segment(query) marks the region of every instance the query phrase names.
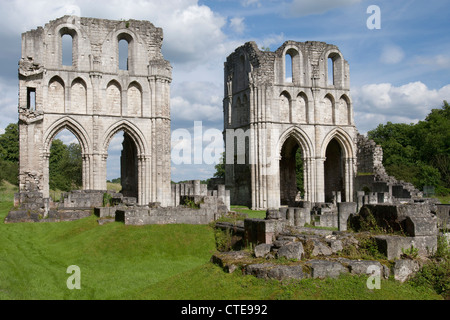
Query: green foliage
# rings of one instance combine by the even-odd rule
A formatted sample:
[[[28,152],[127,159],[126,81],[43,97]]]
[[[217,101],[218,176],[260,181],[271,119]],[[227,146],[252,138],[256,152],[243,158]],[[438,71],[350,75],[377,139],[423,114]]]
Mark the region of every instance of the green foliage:
[[[223,230],[219,228],[215,228],[214,231],[215,241],[217,250],[223,252],[230,251],[232,248],[232,233],[230,229],[227,229]]]
[[[18,162],[12,162],[1,159],[0,160],[0,169],[1,167],[0,174],[0,182],[4,180],[14,185],[18,185],[18,175],[19,169]]]
[[[18,123],[11,123],[5,128],[5,132],[0,135],[0,158],[6,161],[13,162],[19,162],[19,138]]]
[[[110,182],[109,180],[108,182],[120,184],[121,182],[121,178],[119,177],[114,179],[113,178]]]
[[[192,209],[198,209],[200,208],[200,204],[195,202],[194,200],[188,197],[185,197],[184,200],[184,205]]]
[[[106,207],[110,205],[112,200],[112,198],[111,194],[107,193],[104,193],[103,196],[103,207]]]
[[[216,171],[214,174],[214,178],[225,178],[225,163],[226,159],[225,152],[223,152],[220,161],[215,166]]]
[[[448,193],[450,188],[450,105],[444,100],[443,105],[440,109],[433,109],[428,115],[424,121],[420,121],[416,124],[406,124],[398,123],[396,124],[389,122],[385,125],[381,124],[375,129],[368,132],[368,137],[383,147],[383,163],[386,169],[387,173],[397,178],[414,184],[417,188],[421,189],[425,186],[432,186],[436,188],[438,194],[443,194]]]
[[[436,253],[435,251],[434,256],[437,259],[443,259],[450,260],[450,246],[447,239],[444,235],[440,234],[438,237]]]
[[[296,167],[296,180],[297,192],[298,190],[303,197],[305,192],[304,187],[304,171],[302,155],[301,148],[298,148],[295,155]]]
[[[19,140],[18,123],[11,123],[5,128],[5,132],[0,135],[0,181],[5,180],[14,185],[18,185],[18,176],[19,146]]]
[[[402,258],[408,258],[413,259],[417,258],[419,252],[418,248],[417,248],[412,245],[411,246],[411,247],[407,249],[401,248],[402,254]]]
[[[69,191],[75,189],[79,189],[82,185],[82,163],[81,148],[79,144],[72,143],[68,147],[60,139],[55,139],[52,143],[49,161],[49,183],[50,189],[58,189],[64,191]]]
[[[433,289],[437,293],[443,296],[443,297],[450,298],[450,259],[445,259],[443,260],[433,260],[425,264],[417,274],[409,281],[412,285],[416,286],[429,287]]]

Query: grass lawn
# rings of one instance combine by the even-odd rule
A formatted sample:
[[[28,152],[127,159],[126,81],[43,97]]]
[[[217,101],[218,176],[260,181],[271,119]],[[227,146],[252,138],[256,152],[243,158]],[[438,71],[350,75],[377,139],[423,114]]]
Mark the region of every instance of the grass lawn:
[[[238,271],[230,275],[208,261],[215,250],[214,232],[209,225],[166,225],[126,226],[122,223],[116,222],[102,226],[97,224],[97,218],[93,216],[73,222],[4,224],[3,221],[12,205],[10,201],[0,203],[0,299],[87,299],[104,300],[108,299],[209,300],[230,300],[249,299],[260,300],[309,299],[313,300],[328,299],[443,299],[430,289],[399,283],[393,280],[382,280],[380,290],[369,290],[366,286],[367,277],[345,276],[338,279],[315,280],[309,279],[299,281],[283,282],[258,279],[252,276],[243,276]],[[71,275],[66,272],[70,265],[77,265],[81,272],[81,290],[69,290],[65,283]]]

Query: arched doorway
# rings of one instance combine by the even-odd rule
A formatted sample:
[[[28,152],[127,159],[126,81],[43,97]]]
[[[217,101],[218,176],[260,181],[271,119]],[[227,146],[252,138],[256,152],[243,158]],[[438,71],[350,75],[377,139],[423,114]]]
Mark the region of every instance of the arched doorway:
[[[295,138],[291,136],[285,141],[281,150],[279,167],[280,177],[280,204],[283,205],[293,206],[296,201],[300,201],[304,196],[305,192],[304,181],[303,154],[302,149]]]
[[[49,183],[50,197],[55,201],[59,201],[62,192],[67,192],[73,190],[80,190],[83,186],[83,163],[81,146],[77,138],[73,133],[66,129],[64,129],[54,136],[51,142],[49,160]]]
[[[325,202],[333,202],[333,192],[341,192],[341,198],[343,202],[345,198],[344,176],[345,176],[344,170],[343,151],[341,146],[337,140],[334,137],[328,144],[325,155],[326,159],[324,165],[325,196]]]
[[[120,190],[114,190],[116,191],[120,191],[124,197],[132,197],[138,199],[139,190],[138,189],[138,153],[136,144],[130,134],[124,131],[119,131],[112,138],[108,148],[107,173],[107,181],[113,181],[120,182]]]

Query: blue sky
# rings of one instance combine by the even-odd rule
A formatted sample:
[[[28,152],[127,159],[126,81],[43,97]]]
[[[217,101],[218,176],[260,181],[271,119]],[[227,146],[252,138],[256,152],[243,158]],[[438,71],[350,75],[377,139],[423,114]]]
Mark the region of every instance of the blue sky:
[[[205,130],[210,127],[222,131],[223,64],[227,57],[237,47],[248,41],[254,41],[261,47],[268,47],[274,52],[285,40],[306,41],[322,41],[337,45],[350,65],[351,96],[353,101],[356,126],[362,134],[374,128],[380,123],[393,122],[411,123],[422,119],[434,108],[441,107],[443,99],[450,100],[450,24],[448,20],[450,2],[443,0],[393,0],[389,1],[355,0],[288,0],[284,1],[266,0],[199,1],[195,0],[115,1],[61,0],[57,2],[44,0],[27,1],[21,0],[1,0],[0,5],[0,38],[2,42],[0,56],[0,134],[9,123],[17,121],[17,64],[21,55],[20,49],[21,33],[46,23],[65,14],[112,19],[139,19],[148,20],[164,30],[163,54],[173,65],[173,80],[171,90],[172,129],[185,128],[191,131],[195,121],[202,121]],[[214,165],[172,165],[172,180],[205,179],[214,175]],[[118,176],[118,161],[120,146],[120,136],[111,143],[111,153],[108,159],[108,179]],[[371,15],[366,9],[373,4],[380,8],[381,29],[369,29],[366,23]],[[69,136],[61,136],[68,142],[72,141]]]

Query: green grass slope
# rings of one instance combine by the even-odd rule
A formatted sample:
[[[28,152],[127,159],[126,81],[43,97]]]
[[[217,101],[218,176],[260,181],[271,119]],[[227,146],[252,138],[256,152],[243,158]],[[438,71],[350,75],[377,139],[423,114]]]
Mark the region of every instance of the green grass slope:
[[[281,282],[242,275],[237,271],[230,275],[208,261],[215,250],[214,231],[207,225],[165,225],[129,226],[116,222],[100,226],[95,216],[71,222],[3,224],[4,219],[13,202],[0,202],[0,300],[41,299],[92,299],[99,300],[116,299],[201,300],[276,299],[350,299],[443,299],[430,289],[399,283],[393,280],[382,280],[380,290],[369,290],[366,286],[367,277],[345,276],[338,279],[289,281]],[[68,277],[67,268],[76,264],[81,270],[81,290],[69,290],[66,285]]]
[[[178,225],[126,226],[121,223],[113,223],[101,226],[97,224],[96,217],[92,216],[81,220],[72,222],[42,223],[0,224],[0,299],[127,299],[136,297],[143,289],[151,296],[152,288],[155,284],[168,278],[199,266],[208,261],[215,248],[214,236],[208,226]],[[72,275],[65,272],[70,265],[78,265],[81,273],[81,290],[69,290],[66,284],[67,278]],[[3,203],[0,207],[0,220],[3,221],[11,204],[7,205]]]

